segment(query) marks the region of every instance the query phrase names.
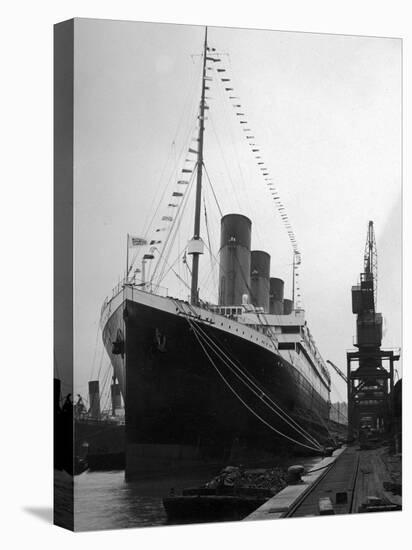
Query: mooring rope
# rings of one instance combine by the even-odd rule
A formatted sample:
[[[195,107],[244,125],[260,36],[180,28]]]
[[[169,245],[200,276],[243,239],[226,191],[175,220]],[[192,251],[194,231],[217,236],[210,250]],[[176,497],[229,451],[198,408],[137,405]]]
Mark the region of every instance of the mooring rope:
[[[208,352],[199,334],[200,332],[199,328],[187,317],[185,317],[195,336],[199,344],[212,365],[225,383],[234,394],[249,411],[263,423],[273,431],[279,435],[291,441],[296,444],[315,451],[318,451],[322,449],[319,443],[308,434],[307,436],[298,430],[304,430],[301,428],[297,429],[296,426],[292,426],[300,435],[304,435],[306,439],[311,438],[313,445],[308,445],[297,440],[285,434],[276,428],[259,415],[239,394],[221,372]],[[286,418],[282,416],[279,412],[275,410],[268,403],[264,402],[263,403],[290,425]],[[259,394],[248,384],[246,384],[248,388],[261,398],[261,394]],[[226,362],[224,361],[231,371],[234,372]],[[239,378],[239,377],[235,372],[234,374]],[[244,380],[241,381],[245,384]],[[211,347],[209,343],[209,348]],[[204,335],[203,338],[205,340]]]
[[[237,365],[233,361],[224,351],[221,347],[220,347],[196,324],[197,329],[203,334],[204,338],[208,339],[212,344],[234,367],[238,371],[248,380],[250,384],[245,383],[245,381],[241,380],[252,392],[262,400],[267,407],[268,407],[299,433],[305,437],[308,441],[320,447],[321,449],[319,442],[282,409],[271,397],[267,395],[257,383]],[[268,403],[263,401],[264,396],[270,402]],[[281,411],[279,412],[273,409],[272,405]],[[232,373],[233,369],[225,363]],[[251,383],[257,390],[256,392],[250,385]],[[234,374],[240,379],[238,375],[235,372]]]

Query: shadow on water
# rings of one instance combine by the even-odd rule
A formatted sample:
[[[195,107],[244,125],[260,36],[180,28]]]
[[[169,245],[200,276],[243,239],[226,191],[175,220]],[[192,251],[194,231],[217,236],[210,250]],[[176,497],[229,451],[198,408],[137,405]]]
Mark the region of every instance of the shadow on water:
[[[74,478],[74,526],[77,531],[168,525],[166,513],[162,502],[162,498],[169,495],[172,488],[177,495],[183,488],[199,486],[212,478],[219,473],[220,469],[215,467],[199,472],[193,471],[184,475],[176,473],[158,478],[148,478],[133,482],[126,482],[124,476],[124,470],[105,472],[96,472],[87,471]],[[282,466],[287,467],[292,464],[302,464],[309,470],[319,462],[320,457],[309,457],[303,458],[291,457],[282,461]]]
[[[177,492],[188,486],[195,486],[209,479],[217,474],[216,467],[211,470],[201,474],[194,472],[185,475],[179,474],[144,479],[132,482],[126,482],[124,478],[124,471],[98,472],[87,472],[75,477],[75,531],[108,529],[134,527],[167,525],[167,518],[162,501],[163,497],[170,494],[172,488]]]
[[[30,514],[47,523],[52,524],[53,520],[53,511],[52,507],[24,507],[23,509],[26,513]]]

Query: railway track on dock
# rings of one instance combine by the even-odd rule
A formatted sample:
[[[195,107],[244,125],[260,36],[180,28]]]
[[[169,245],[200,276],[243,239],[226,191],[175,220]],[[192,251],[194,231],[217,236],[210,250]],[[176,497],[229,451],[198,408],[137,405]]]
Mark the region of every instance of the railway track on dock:
[[[330,459],[326,458],[320,463],[319,467],[304,474],[300,483],[290,484],[247,517],[244,520],[275,519],[290,517],[305,517],[312,516],[350,514],[364,512],[393,511],[402,509],[402,498],[399,491],[399,476],[401,476],[401,466],[388,468],[387,464],[396,462],[396,458],[390,458],[388,447],[378,447],[374,449],[362,449],[354,445],[337,451]]]
[[[313,484],[288,510],[283,517],[298,517],[315,516],[319,515],[319,504],[322,498],[325,503],[328,498],[332,506],[328,513],[337,514],[343,514],[354,513],[356,502],[357,485],[359,481],[359,473],[360,457],[358,451],[353,447],[348,447],[331,465],[325,468],[325,471]],[[324,513],[328,514],[327,508]]]
[[[391,483],[389,474],[384,461],[385,451],[384,447],[367,450],[360,450],[356,445],[347,448],[331,465],[325,468],[325,472],[293,503],[283,517],[301,517],[336,514],[350,514],[362,512],[400,510],[402,503],[401,496],[390,493],[384,487]]]

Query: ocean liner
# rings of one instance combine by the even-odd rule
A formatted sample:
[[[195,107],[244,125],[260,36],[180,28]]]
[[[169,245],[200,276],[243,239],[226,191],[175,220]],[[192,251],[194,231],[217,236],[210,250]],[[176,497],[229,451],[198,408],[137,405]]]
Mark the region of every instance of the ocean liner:
[[[208,45],[206,28],[202,59],[201,95],[197,119],[195,144],[188,152],[195,155],[193,168],[183,168],[167,207],[170,213],[162,217],[164,239],[157,234],[152,240],[128,236],[127,249],[136,245],[142,252],[142,268],[138,280],[136,273],[132,276],[128,258],[125,278],[104,302],[101,312],[101,325],[104,345],[108,353],[125,402],[126,426],[126,475],[130,476],[202,464],[224,464],[236,460],[240,463],[259,464],[286,451],[319,452],[328,439],[330,376],[308,327],[304,310],[295,303],[295,279],[291,299],[284,297],[284,280],[270,275],[270,255],[262,250],[251,250],[252,222],[246,215],[234,213],[221,214],[220,250],[216,261],[219,271],[217,304],[206,301],[199,286],[199,261],[207,244],[201,235],[202,197],[202,180],[205,170],[204,155],[204,129],[209,103],[207,95],[212,78],[219,78],[238,112],[240,105],[232,90],[219,53]],[[145,265],[165,262],[167,248],[181,225],[175,221],[182,215],[190,186],[195,188],[194,231],[185,251],[184,260],[190,273],[190,295],[183,299],[173,297],[145,273]],[[300,256],[292,229],[275,187],[255,146],[250,130],[242,127],[264,178],[279,210],[293,248],[293,278],[300,261]],[[241,124],[244,113],[236,112]],[[169,272],[173,267],[166,263]]]

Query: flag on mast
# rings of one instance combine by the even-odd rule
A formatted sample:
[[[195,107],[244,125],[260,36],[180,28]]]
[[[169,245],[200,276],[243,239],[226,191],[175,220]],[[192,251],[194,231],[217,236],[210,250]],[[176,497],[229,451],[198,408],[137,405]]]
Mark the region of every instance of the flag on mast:
[[[144,239],[136,236],[128,235],[128,248],[134,248],[139,246],[143,246],[148,244],[147,240]]]

